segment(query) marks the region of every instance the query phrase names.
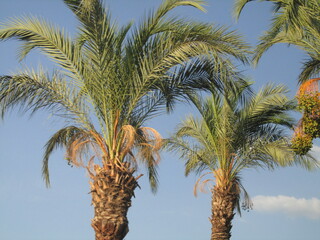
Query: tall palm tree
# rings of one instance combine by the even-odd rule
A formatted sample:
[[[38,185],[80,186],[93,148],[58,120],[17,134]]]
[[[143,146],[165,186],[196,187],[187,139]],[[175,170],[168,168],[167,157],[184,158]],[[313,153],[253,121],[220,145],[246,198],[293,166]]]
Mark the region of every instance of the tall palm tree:
[[[159,159],[158,152],[161,146],[161,137],[155,129],[144,126],[146,121],[164,109],[171,110],[173,102],[185,92],[189,93],[195,88],[207,88],[213,76],[215,85],[222,83],[225,73],[232,71],[231,64],[233,58],[247,63],[248,47],[237,34],[222,27],[215,27],[210,24],[191,22],[183,18],[167,15],[175,8],[181,6],[191,6],[204,11],[202,0],[165,0],[158,9],[152,12],[137,26],[130,23],[121,28],[111,20],[102,0],[63,0],[79,21],[78,34],[72,39],[65,31],[43,20],[32,17],[13,18],[0,26],[0,40],[17,39],[23,43],[19,52],[20,61],[32,50],[37,48],[57,65],[57,69],[49,73],[42,69],[26,69],[17,74],[0,77],[0,109],[3,116],[9,109],[17,106],[32,112],[47,110],[53,114],[64,119],[66,126],[53,134],[45,146],[43,162],[43,174],[45,181],[49,184],[48,160],[51,154],[56,148],[64,147],[66,151],[66,158],[70,164],[88,169],[91,180],[92,202],[95,214],[92,223],[96,236],[96,240],[119,240],[124,238],[128,231],[127,211],[131,204],[131,199],[138,184],[137,165],[146,166],[152,190],[157,188],[157,175],[156,166]]]
[[[320,71],[320,19],[319,15],[320,9],[320,0],[266,0],[264,1],[272,2],[274,6],[274,15],[270,29],[263,34],[256,49],[256,53],[254,57],[254,62],[257,63],[265,51],[266,52],[272,45],[279,43],[286,43],[294,45],[304,50],[309,57],[303,64],[301,73],[299,77],[299,81],[302,82],[312,77],[319,75]],[[237,19],[247,3],[254,1],[252,0],[236,0],[234,13]]]
[[[211,188],[212,196],[212,212],[210,220],[212,227],[211,240],[226,240],[231,238],[232,221],[237,209],[240,214],[240,197],[244,197],[243,208],[247,209],[251,208],[251,203],[247,193],[241,183],[240,173],[245,169],[259,167],[270,169],[298,164],[310,169],[320,165],[312,156],[295,156],[288,140],[285,136],[285,127],[292,127],[292,120],[287,113],[296,105],[286,97],[284,87],[268,85],[256,94],[252,94],[248,85],[242,85],[236,95],[228,91],[223,94],[215,94],[205,99],[198,96],[191,96],[192,101],[201,115],[201,120],[190,116],[180,124],[172,137],[168,141],[167,145],[168,149],[179,154],[180,158],[185,159],[185,174],[189,175],[192,171],[201,175],[195,185],[195,195],[198,187],[203,188],[209,182],[216,182]]]

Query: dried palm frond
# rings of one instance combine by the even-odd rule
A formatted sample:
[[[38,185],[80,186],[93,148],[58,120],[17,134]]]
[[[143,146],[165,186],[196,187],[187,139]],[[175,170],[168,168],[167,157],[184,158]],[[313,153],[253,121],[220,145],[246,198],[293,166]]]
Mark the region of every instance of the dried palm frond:
[[[203,174],[197,179],[197,180],[194,186],[194,196],[197,196],[198,189],[199,189],[201,193],[202,192],[206,193],[206,191],[205,187],[207,187],[207,183],[213,180],[211,179],[207,179],[203,180],[203,178],[209,175],[213,174],[213,172],[208,172]]]
[[[121,149],[120,152],[122,156],[126,156],[129,151],[131,151],[134,146],[136,138],[136,129],[131,125],[126,125],[122,127],[123,136],[121,145]]]

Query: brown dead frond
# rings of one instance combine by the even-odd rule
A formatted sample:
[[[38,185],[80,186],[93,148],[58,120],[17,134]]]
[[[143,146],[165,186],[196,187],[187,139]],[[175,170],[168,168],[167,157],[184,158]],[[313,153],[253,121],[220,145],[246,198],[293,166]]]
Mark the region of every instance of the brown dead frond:
[[[74,166],[86,168],[90,177],[94,174],[94,158],[103,160],[105,155],[109,155],[104,141],[100,134],[93,130],[89,131],[83,131],[79,134],[75,135],[69,142],[67,145],[66,153],[66,157]],[[89,161],[84,161],[83,158],[89,158]]]
[[[200,192],[205,193],[207,193],[207,188],[210,188],[210,186],[206,185],[210,182],[214,182],[213,181],[212,179],[207,179],[205,180],[201,182],[200,181],[199,188]]]
[[[204,177],[208,175],[213,174],[213,172],[208,172],[206,173],[201,175],[197,180],[194,186],[194,196],[198,197],[197,196],[198,189],[199,189],[201,193],[202,192],[206,193],[207,192],[205,188],[206,187],[207,187],[208,182],[212,182],[214,180],[210,179],[207,179],[203,180]]]
[[[109,155],[108,149],[106,145],[104,140],[100,134],[95,131],[91,130],[90,133],[95,141],[95,144],[98,145],[100,151],[102,152],[102,156],[105,156],[101,160],[108,159]]]
[[[159,151],[161,149],[163,142],[163,140],[160,134],[155,129],[148,127],[143,127],[138,130],[142,130],[143,136],[142,142],[139,143],[140,149],[139,153],[140,157],[147,158],[153,157],[155,161],[155,164],[158,164],[160,160],[160,156]]]
[[[92,156],[88,162],[87,166],[86,167],[87,170],[90,178],[92,179],[94,176],[94,172],[93,174],[94,168],[94,160],[95,156]]]
[[[138,175],[140,176],[135,177],[135,179],[136,181],[144,175],[142,174]]]
[[[113,162],[117,168],[124,172],[126,172],[130,171],[131,167],[131,164],[128,162],[122,162],[118,157],[115,157],[114,161],[113,159]]]
[[[134,146],[136,137],[136,129],[131,125],[125,125],[122,127],[123,135],[123,136],[121,144],[121,154],[122,156],[126,156],[127,155],[129,151],[131,151]]]
[[[144,133],[144,134],[146,137],[147,143],[151,143],[155,151],[157,151],[161,149],[163,142],[162,136],[161,136],[159,132],[152,128],[148,127],[143,127],[139,129]]]
[[[67,155],[66,157],[74,166],[79,167],[85,167],[83,161],[82,157],[83,153],[85,153],[87,149],[87,145],[91,140],[85,138],[87,137],[83,136],[81,137],[76,139],[68,146],[67,151]]]

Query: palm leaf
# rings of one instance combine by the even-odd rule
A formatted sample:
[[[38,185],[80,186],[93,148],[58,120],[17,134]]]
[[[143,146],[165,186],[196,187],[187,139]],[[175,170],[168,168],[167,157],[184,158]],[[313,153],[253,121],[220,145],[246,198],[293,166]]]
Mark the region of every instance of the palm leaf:
[[[42,171],[43,177],[48,187],[50,185],[49,168],[49,159],[53,151],[58,148],[70,146],[72,142],[78,138],[80,134],[83,135],[83,134],[87,135],[86,131],[80,128],[73,126],[69,126],[60,130],[53,135],[48,141],[45,146],[45,151],[44,153]]]
[[[0,25],[1,28],[0,33],[0,40],[17,39],[25,42],[20,49],[19,56],[21,61],[33,48],[38,48],[61,67],[67,71],[68,76],[72,77],[74,81],[81,85],[82,83],[83,68],[82,64],[83,62],[80,50],[75,46],[70,38],[66,34],[64,30],[60,30],[53,25],[48,23],[41,19],[37,19],[33,17],[26,17],[22,18],[14,18],[7,22]]]
[[[30,110],[34,113],[40,109],[47,109],[55,114],[66,117],[71,118],[84,124],[88,121],[86,114],[88,110],[82,97],[79,93],[71,88],[59,73],[55,73],[50,76],[40,70],[39,72],[31,71],[26,71],[20,74],[11,76],[5,76],[0,78],[1,93],[0,101],[2,108],[2,117],[9,108],[12,108],[18,105],[21,109]]]

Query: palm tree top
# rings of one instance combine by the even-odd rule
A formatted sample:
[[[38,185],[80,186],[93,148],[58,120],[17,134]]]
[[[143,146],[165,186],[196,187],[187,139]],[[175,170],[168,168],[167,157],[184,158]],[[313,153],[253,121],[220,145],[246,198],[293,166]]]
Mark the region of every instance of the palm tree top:
[[[43,173],[48,184],[49,182],[48,161],[51,154],[56,147],[67,147],[67,159],[78,165],[82,165],[74,160],[84,159],[88,149],[92,149],[90,154],[103,163],[111,161],[115,164],[129,163],[134,170],[138,160],[148,168],[151,185],[154,189],[156,185],[156,166],[160,137],[154,129],[143,127],[146,121],[165,110],[171,110],[175,101],[185,92],[207,88],[209,76],[215,74],[216,83],[219,83],[223,70],[231,71],[232,58],[248,63],[249,46],[237,34],[222,27],[215,27],[210,24],[188,21],[181,17],[174,17],[169,14],[175,8],[181,6],[190,6],[203,11],[204,1],[196,0],[191,1],[173,0],[163,1],[159,8],[146,16],[142,22],[136,25],[131,22],[121,27],[113,21],[102,0],[64,0],[64,2],[74,14],[79,23],[77,34],[73,38],[64,30],[40,18],[32,17],[12,18],[0,25],[0,40],[20,39],[19,60],[23,59],[34,49],[38,49],[55,63],[58,69],[49,74],[41,68],[37,69],[26,69],[14,75],[1,77],[0,103],[2,116],[11,108],[17,106],[29,111],[47,110],[66,120],[66,127],[55,133],[46,145],[44,158]]]
[[[250,85],[245,85],[239,89],[238,95],[228,91],[223,94],[215,94],[204,99],[199,96],[193,95],[192,100],[202,118],[188,117],[178,126],[172,138],[168,140],[168,149],[178,153],[179,157],[185,160],[185,174],[189,175],[192,171],[201,176],[195,186],[195,194],[197,187],[202,186],[201,181],[207,183],[214,178],[217,186],[227,186],[235,182],[241,188],[240,174],[244,169],[255,168],[263,168],[272,169],[286,166],[299,165],[309,170],[314,169],[320,166],[319,162],[309,154],[305,156],[296,155],[290,146],[287,128],[292,129],[294,125],[294,121],[288,113],[296,108],[296,102],[286,96],[287,88],[281,85],[277,86],[269,84],[254,95],[250,89]],[[251,204],[247,198],[247,194],[244,190],[245,202],[244,206],[250,208]]]

